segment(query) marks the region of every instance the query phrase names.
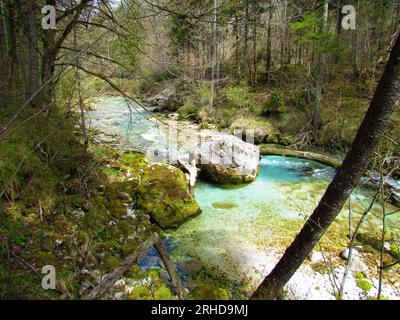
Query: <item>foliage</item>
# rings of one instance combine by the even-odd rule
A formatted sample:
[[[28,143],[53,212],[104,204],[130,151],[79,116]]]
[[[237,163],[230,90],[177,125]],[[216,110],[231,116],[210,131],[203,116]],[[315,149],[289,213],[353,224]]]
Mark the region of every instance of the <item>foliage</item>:
[[[265,102],[263,108],[263,114],[267,115],[272,114],[278,114],[286,112],[288,109],[288,107],[285,100],[285,96],[282,90],[278,89],[274,91],[273,91],[271,95]]]
[[[224,87],[223,93],[232,104],[239,109],[246,108],[250,108],[253,103],[254,96],[255,95],[251,93],[249,86],[248,86],[243,82],[236,86],[229,86],[225,88]]]
[[[197,114],[198,109],[193,102],[189,101],[185,103],[186,104],[177,110],[180,119],[186,119],[189,117],[196,117],[196,112]]]
[[[304,16],[302,20],[290,23],[290,27],[297,36],[296,43],[300,45],[307,45],[314,44],[316,52],[323,53],[330,53],[339,54],[343,52],[343,50],[337,43],[333,34],[328,32],[316,31],[317,30],[321,30],[320,26],[320,22],[315,11]]]

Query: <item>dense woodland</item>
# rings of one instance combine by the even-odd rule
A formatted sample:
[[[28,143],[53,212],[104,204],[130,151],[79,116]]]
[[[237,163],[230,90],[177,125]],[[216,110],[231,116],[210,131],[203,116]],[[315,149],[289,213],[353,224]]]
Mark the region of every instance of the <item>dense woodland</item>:
[[[146,181],[161,185],[171,175],[161,169],[156,175],[146,168],[141,154],[120,152],[98,142],[87,120],[96,98],[103,96],[122,96],[137,103],[133,108],[162,98],[157,111],[162,115],[175,114],[179,120],[194,122],[198,127],[219,130],[254,129],[255,144],[324,154],[344,162],[325,197],[313,214],[317,225],[307,224],[286,254],[268,282],[268,277],[252,298],[277,298],[285,284],[317,244],[363,176],[377,171],[382,176],[400,179],[399,149],[400,125],[399,103],[400,85],[399,0],[209,0],[205,1],[123,0],[0,0],[0,299],[81,299],[87,296],[99,281],[99,274],[109,274],[146,242],[153,233],[162,234],[162,226],[148,217],[145,205],[137,210],[136,219],[124,217],[125,202],[151,202],[141,184]],[[167,299],[186,298],[175,279],[172,287],[155,271],[144,272],[133,263],[123,272],[125,276],[137,279],[149,277],[153,284],[150,295],[144,287],[132,291],[130,299]],[[385,278],[384,266],[395,269],[399,262],[399,248],[392,247],[390,256],[383,248],[386,241],[399,240],[383,231],[374,252],[378,258],[380,279]],[[41,286],[41,267],[53,264],[57,270],[57,290],[44,290]],[[215,289],[189,291],[187,298],[228,298],[221,290]],[[56,7],[56,29],[43,29],[42,20],[48,12],[41,10],[46,4]],[[356,12],[355,29],[343,28],[342,21],[347,14],[341,11],[346,4],[353,6]],[[384,204],[389,201],[399,206],[400,201],[381,182],[379,200]],[[182,195],[183,179],[175,181],[168,197],[191,197],[186,191]],[[136,174],[135,183],[118,178],[129,173]],[[191,202],[192,210],[198,211],[198,205]],[[348,241],[352,246],[354,240],[350,234]],[[117,227],[109,227],[110,219]],[[104,291],[105,298],[113,298]]]

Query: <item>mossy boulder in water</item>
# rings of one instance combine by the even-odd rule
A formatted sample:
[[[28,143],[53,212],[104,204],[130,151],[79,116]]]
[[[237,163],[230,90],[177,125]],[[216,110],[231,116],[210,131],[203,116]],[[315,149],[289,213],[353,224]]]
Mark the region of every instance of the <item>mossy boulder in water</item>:
[[[228,300],[229,298],[227,291],[224,289],[215,287],[210,285],[202,284],[197,286],[191,291],[189,295],[189,299],[194,300]]]
[[[165,229],[177,227],[188,219],[201,213],[201,209],[193,197],[189,194],[188,185],[184,173],[177,168],[163,164],[154,164],[145,169],[142,179],[137,191],[137,195],[136,204],[138,208],[143,210],[149,214],[156,222],[161,227]]]

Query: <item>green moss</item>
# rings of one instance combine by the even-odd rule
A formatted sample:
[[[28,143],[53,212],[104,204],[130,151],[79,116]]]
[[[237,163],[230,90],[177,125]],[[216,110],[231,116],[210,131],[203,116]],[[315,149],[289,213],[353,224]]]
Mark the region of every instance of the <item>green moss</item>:
[[[354,275],[357,280],[361,280],[365,278],[365,275],[361,272],[356,272],[355,275]]]
[[[221,288],[218,288],[210,285],[202,284],[197,286],[191,291],[189,295],[189,299],[194,300],[228,300],[229,298],[227,291]]]
[[[190,117],[196,117],[196,116],[198,109],[192,101],[189,101],[185,103],[185,105],[178,109],[177,112],[180,119],[186,119]]]
[[[121,250],[122,248],[122,254],[125,256],[127,256],[133,253],[136,249],[139,243],[135,240],[128,240],[124,245],[123,243]]]
[[[154,295],[155,300],[171,300],[173,296],[170,289],[168,287],[164,286],[155,290]]]
[[[117,257],[113,256],[109,256],[104,259],[104,262],[102,266],[104,270],[111,270],[116,268],[120,265],[121,261]]]
[[[360,242],[361,244],[369,246],[375,250],[380,251],[381,249],[381,240],[380,240],[378,235],[375,235],[367,233],[358,233],[356,237],[356,240]]]
[[[363,290],[364,293],[368,293],[372,288],[372,285],[368,280],[364,279],[358,279],[356,282],[358,287]]]
[[[329,274],[330,272],[329,268],[327,268],[326,264],[323,262],[319,263],[318,263],[311,265],[312,269],[319,273],[324,274]]]
[[[137,198],[136,203],[137,207],[143,210],[147,213],[163,228],[172,228],[177,227],[189,218],[198,215],[201,211],[199,206],[189,192],[187,182],[183,172],[176,168],[165,165],[152,165],[147,168],[143,175],[141,183],[137,191]]]
[[[153,295],[149,287],[148,287],[144,285],[138,285],[140,286],[136,286],[132,291],[129,297],[130,300],[151,300],[153,299]]]

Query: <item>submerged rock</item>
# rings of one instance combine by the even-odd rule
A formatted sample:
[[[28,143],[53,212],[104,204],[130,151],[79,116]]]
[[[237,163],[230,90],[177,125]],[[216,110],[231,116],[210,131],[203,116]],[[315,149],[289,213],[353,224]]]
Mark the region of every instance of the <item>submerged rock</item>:
[[[214,135],[203,137],[202,142],[197,151],[198,159],[198,166],[201,170],[200,174],[204,178],[212,182],[219,184],[235,184],[246,183],[254,181],[259,173],[260,155],[259,148],[251,144],[247,143],[232,135],[228,135],[214,134]]]
[[[232,209],[238,206],[237,205],[237,204],[233,202],[215,202],[211,204],[213,205],[212,206],[217,209]]]
[[[199,258],[195,258],[187,260],[186,260],[179,263],[178,268],[180,272],[186,276],[195,276],[201,271],[202,267],[203,267],[202,262]]]
[[[151,216],[159,226],[165,229],[177,227],[188,219],[201,213],[201,209],[195,200],[189,192],[188,185],[184,173],[177,168],[163,164],[152,164],[144,172],[141,181],[137,190],[137,195],[136,206],[143,210]]]

